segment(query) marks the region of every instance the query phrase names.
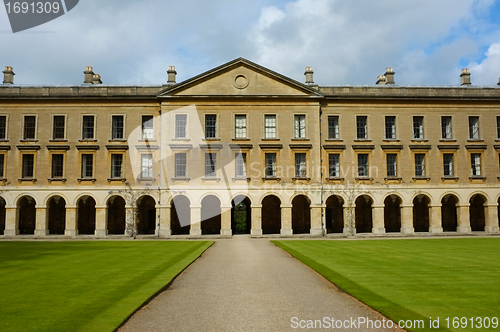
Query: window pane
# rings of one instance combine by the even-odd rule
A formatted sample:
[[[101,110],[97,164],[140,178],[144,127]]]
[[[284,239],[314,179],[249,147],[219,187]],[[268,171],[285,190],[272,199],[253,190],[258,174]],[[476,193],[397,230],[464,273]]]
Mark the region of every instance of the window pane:
[[[0,154],[0,178],[5,178],[4,168],[5,160],[5,156],[4,154]]]
[[[245,138],[247,137],[246,130],[246,115],[236,115],[235,118],[235,137],[238,138]]]
[[[451,120],[452,120],[451,116],[444,116],[441,118],[442,126],[442,139],[450,139],[452,138],[451,125]]]
[[[62,178],[63,176],[63,166],[64,158],[63,154],[53,154],[52,157],[52,178]]]
[[[396,137],[396,130],[395,125],[396,117],[394,116],[386,116],[385,119],[385,127],[386,139],[395,139]]]
[[[123,155],[121,154],[112,154],[111,163],[111,177],[114,178],[122,178],[122,173]]]
[[[92,178],[93,176],[93,155],[91,154],[82,154],[82,178]]]
[[[274,115],[265,115],[265,138],[276,138],[276,116]]]
[[[124,132],[123,134],[124,128],[124,117],[120,115],[118,116],[112,116],[112,139],[123,139],[124,137]]]
[[[32,154],[24,154],[23,157],[23,167],[22,174],[23,178],[33,178],[34,176],[34,155]]]
[[[93,139],[94,137],[94,116],[83,116],[83,130],[82,128],[83,139]]]
[[[470,116],[469,119],[469,139],[479,139],[479,117],[475,116]]]
[[[246,177],[246,153],[238,153],[240,154],[236,154],[235,161],[235,176],[238,177]]]
[[[175,154],[175,176],[178,177],[186,177],[186,153],[179,153]]]
[[[425,176],[425,155],[423,154],[415,154],[415,176]]]
[[[36,135],[36,117],[34,116],[25,116],[24,121],[25,119],[24,128],[24,139],[35,139]]]
[[[154,137],[153,119],[153,115],[146,115],[142,116],[142,139],[145,140],[152,140]]]
[[[141,177],[144,178],[152,178],[153,176],[153,165],[152,154],[145,154],[141,155]]]
[[[500,116],[498,116],[496,117],[497,125],[497,139],[500,139]]]
[[[185,114],[177,114],[176,117],[176,138],[186,138],[187,134],[187,115]]]
[[[265,176],[268,177],[276,177],[276,154],[274,153],[266,153],[265,156]]]
[[[338,139],[339,137],[339,117],[337,116],[329,116],[328,119],[328,138],[331,139]]]
[[[294,118],[295,138],[305,138],[305,115],[295,115]]]
[[[339,154],[329,154],[329,177],[332,178],[340,177],[339,157]]]
[[[296,153],[295,156],[295,177],[300,178],[298,177],[302,178],[306,177],[306,154],[304,153]]]
[[[205,156],[205,177],[216,177],[216,154],[214,153],[206,153]]]
[[[453,154],[443,154],[443,160],[444,176],[453,176]]]
[[[480,176],[481,174],[481,154],[477,153],[472,153],[471,156],[471,175],[474,176]]]
[[[397,176],[397,155],[395,154],[387,154],[387,176],[389,177],[393,177]]]
[[[360,139],[366,139],[367,137],[367,117],[365,116],[357,116],[357,138]]]
[[[7,138],[6,135],[6,116],[0,116],[0,139],[2,139],[2,140]]]
[[[413,135],[414,139],[423,139],[423,116],[414,116],[413,119]]]
[[[358,154],[358,176],[361,177],[365,177],[369,176],[368,167],[368,154]]]
[[[213,114],[208,114],[206,115],[205,116],[205,137],[208,138],[215,138],[216,136],[216,120],[217,116]]]

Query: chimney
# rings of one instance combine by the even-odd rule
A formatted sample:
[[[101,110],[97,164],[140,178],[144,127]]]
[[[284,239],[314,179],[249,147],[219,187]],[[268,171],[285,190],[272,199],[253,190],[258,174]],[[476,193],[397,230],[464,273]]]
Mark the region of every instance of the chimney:
[[[390,85],[394,85],[395,83],[394,78],[395,72],[394,72],[392,67],[387,67],[386,70],[385,77],[386,83],[384,84]]]
[[[84,84],[93,84],[93,77],[94,75],[93,68],[89,66],[87,66],[85,71],[84,72],[85,76],[84,80]]]
[[[92,84],[102,84],[101,76],[99,74],[95,74],[94,73],[93,78]]]
[[[308,84],[314,84],[313,77],[314,71],[313,73],[312,67],[306,67],[306,70],[304,74],[305,76],[305,83]]]
[[[468,68],[463,68],[460,76],[461,78],[461,86],[469,86],[471,85],[471,81],[470,76],[471,76],[470,72]]]
[[[3,70],[4,76],[3,84],[14,84],[14,77],[15,73],[13,72],[13,68],[9,66],[6,66],[4,72]]]
[[[497,84],[499,87],[500,85],[500,77]]]
[[[167,71],[168,77],[168,78],[167,84],[175,84],[176,82],[176,75],[177,73],[175,69],[175,66],[169,66],[169,70]]]
[[[386,76],[384,75],[379,75],[377,78],[376,85],[385,85],[386,83]]]

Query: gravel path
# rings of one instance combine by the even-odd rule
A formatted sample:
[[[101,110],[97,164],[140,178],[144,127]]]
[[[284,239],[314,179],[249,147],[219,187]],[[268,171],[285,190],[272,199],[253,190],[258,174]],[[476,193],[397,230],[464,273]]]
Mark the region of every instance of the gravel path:
[[[367,328],[366,324],[359,324],[358,317],[363,317],[377,323],[383,324],[384,317],[341,291],[315,272],[272,244],[268,239],[251,239],[247,236],[233,236],[233,239],[219,240],[177,278],[171,286],[133,316],[119,331],[123,332],[136,331],[287,331],[305,330],[299,327],[301,319],[303,328],[307,326],[307,320],[322,320],[322,330],[332,329],[325,322],[332,319],[345,321],[342,328],[333,329],[339,331],[396,331],[396,328]],[[351,326],[351,321],[355,321],[355,326]]]

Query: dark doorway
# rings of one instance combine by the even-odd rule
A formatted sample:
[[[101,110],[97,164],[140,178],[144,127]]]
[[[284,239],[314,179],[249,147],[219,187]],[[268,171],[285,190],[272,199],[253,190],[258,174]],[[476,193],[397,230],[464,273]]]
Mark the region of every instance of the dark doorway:
[[[309,198],[303,195],[297,195],[292,201],[292,226],[293,234],[310,234],[311,225],[310,218],[310,202]]]
[[[49,199],[48,206],[48,224],[49,234],[63,235],[65,230],[66,214],[66,202],[61,196],[55,196]]]
[[[201,214],[201,224],[202,234],[220,234],[221,226],[221,204],[219,198],[212,195],[210,195],[205,197],[202,201]]]
[[[2,197],[0,197],[0,235],[4,235],[5,233],[6,222],[5,224],[6,217],[6,202],[4,198]]]
[[[35,230],[36,220],[36,203],[34,199],[30,196],[24,196],[18,200],[17,206],[19,219],[19,233],[22,235],[33,235]]]
[[[419,195],[413,199],[413,226],[415,232],[429,232],[429,211],[430,199],[425,195]]]
[[[249,198],[245,196],[238,196],[232,200],[231,221],[232,234],[250,234],[251,230],[251,204]]]
[[[366,195],[362,195],[357,198],[355,202],[355,221],[356,233],[371,233],[373,228],[372,217],[372,205],[373,203],[372,198]]]
[[[342,197],[336,195],[332,195],[327,199],[326,204],[326,225],[327,233],[343,233],[344,229],[344,214],[343,207],[344,201]]]
[[[401,204],[402,202],[399,196],[393,195],[389,195],[384,201],[384,218],[385,228],[387,233],[394,232],[401,232]]]
[[[443,231],[448,232],[457,232],[457,210],[458,198],[452,194],[444,196],[441,202],[442,204],[441,210],[442,216],[442,223]]]
[[[485,231],[486,218],[485,207],[486,202],[486,198],[482,195],[477,194],[470,198],[470,207],[469,211],[470,215],[470,225],[472,231]]]
[[[96,208],[95,210],[96,203],[94,199],[90,196],[84,196],[79,199],[77,206],[78,210],[77,216],[78,234],[85,235],[91,235],[95,234],[96,216]]]
[[[263,234],[280,234],[281,226],[281,203],[280,199],[276,196],[272,195],[267,195],[262,201],[261,215],[262,227]]]
[[[190,204],[190,200],[185,196],[179,195],[181,196],[176,196],[172,199],[170,212],[171,214],[171,235],[188,235],[190,232],[191,215]]]
[[[138,234],[148,235],[149,234],[155,234],[156,226],[156,203],[154,199],[150,196],[142,196],[138,201],[138,205],[137,228]]]
[[[107,224],[108,234],[115,235],[124,235],[126,227],[126,203],[124,199],[120,196],[113,196],[108,199],[107,206]]]

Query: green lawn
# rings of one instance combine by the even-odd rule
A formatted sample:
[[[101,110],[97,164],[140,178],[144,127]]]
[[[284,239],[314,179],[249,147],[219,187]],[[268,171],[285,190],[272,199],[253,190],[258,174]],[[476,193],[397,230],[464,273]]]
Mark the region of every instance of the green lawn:
[[[273,242],[321,274],[347,292],[390,318],[396,323],[402,320],[424,320],[425,329],[408,329],[412,331],[466,331],[499,330],[500,328],[478,329],[477,324],[480,320],[476,318],[472,329],[470,318],[483,317],[500,317],[500,238],[461,238],[459,239],[421,239],[374,240],[347,241],[343,240],[277,241]],[[453,328],[453,317],[467,317],[465,328]],[[429,329],[429,317],[435,319],[440,318],[441,329]],[[447,329],[446,317],[449,317],[449,329]]]
[[[0,242],[0,331],[112,331],[117,327],[132,313],[146,301],[165,286],[178,274],[207,249],[213,243],[206,241],[85,241],[80,242]]]

